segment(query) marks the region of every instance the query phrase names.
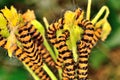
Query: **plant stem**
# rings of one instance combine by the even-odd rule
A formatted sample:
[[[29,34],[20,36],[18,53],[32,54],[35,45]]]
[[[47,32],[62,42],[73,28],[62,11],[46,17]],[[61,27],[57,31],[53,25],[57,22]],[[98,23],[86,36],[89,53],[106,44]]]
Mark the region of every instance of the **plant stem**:
[[[45,37],[44,38],[44,44],[47,49],[50,53],[50,54],[52,57],[54,61],[56,61],[56,57],[52,49],[48,43]]]
[[[77,56],[77,51],[76,48],[77,50],[76,44],[76,40],[74,35],[75,35],[73,31],[71,30],[70,34],[70,38],[72,47],[73,57],[74,57],[74,61],[77,62],[78,54]]]
[[[62,80],[62,69],[58,69],[58,72],[60,80]]]
[[[107,18],[109,14],[109,10],[107,6],[103,6],[100,10],[92,21],[93,24],[95,24],[102,15],[105,10],[106,10],[106,13],[104,17],[104,18],[108,19]]]
[[[40,80],[38,76],[36,76],[36,74],[24,63],[23,63],[27,70],[33,77],[35,80]]]
[[[92,0],[88,0],[87,13],[86,11],[87,15],[86,13],[86,19],[89,20],[90,20],[91,10],[91,6]]]
[[[48,74],[51,78],[53,80],[58,80],[52,72],[44,62],[43,68]]]

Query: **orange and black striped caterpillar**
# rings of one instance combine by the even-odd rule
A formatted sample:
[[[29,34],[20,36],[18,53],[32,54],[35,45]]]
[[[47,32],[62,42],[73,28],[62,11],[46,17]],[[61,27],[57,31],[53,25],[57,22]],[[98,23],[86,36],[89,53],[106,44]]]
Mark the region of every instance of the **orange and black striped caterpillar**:
[[[71,80],[75,79],[75,75],[74,62],[73,58],[72,51],[69,50],[67,44],[66,46],[66,41],[69,36],[69,31],[67,30],[62,33],[57,39],[56,35],[56,31],[63,28],[64,24],[64,19],[61,19],[57,22],[59,23],[55,23],[51,24],[47,31],[48,38],[51,43],[57,48],[59,53],[56,63],[56,68],[59,68],[57,69],[62,68],[63,68],[63,80]]]
[[[64,31],[59,37],[58,40],[59,44],[57,45],[59,45],[58,50],[60,53],[58,54],[61,55],[64,61],[63,74],[62,72],[63,78],[63,80],[74,80],[75,78],[75,67],[74,63],[75,63],[73,59],[72,51],[69,50],[66,44],[66,43],[62,42],[65,41],[66,42],[66,38],[67,39],[69,35],[69,31],[68,30]],[[59,56],[58,58],[60,58]],[[63,44],[62,45],[62,43],[63,43]],[[60,52],[60,51],[61,51],[62,52]]]
[[[15,56],[21,61],[27,65],[28,65],[29,68],[42,80],[50,80],[50,78],[49,77],[43,69],[41,65],[39,65],[32,60],[31,61],[31,57],[29,57],[28,53],[25,51],[21,49],[16,45],[13,45],[11,48],[11,49],[13,52],[14,56]],[[40,62],[42,62],[41,60]]]
[[[19,28],[18,29],[18,34],[16,35],[18,40],[20,41],[23,47],[24,51],[26,51],[26,54],[27,52],[29,56],[35,63],[36,61],[36,65],[38,63],[39,65],[39,62],[41,66],[42,64],[43,63],[39,61],[43,61],[40,59],[42,59],[41,55],[36,52],[38,51],[37,48],[34,43],[32,39],[31,38],[30,34],[29,34],[28,30],[27,26],[28,28],[28,24],[25,24],[25,25]]]
[[[21,48],[20,48],[15,44],[13,44],[10,49],[15,57],[16,57],[25,64],[34,72],[35,72],[35,74],[43,80],[50,80],[50,78],[49,78],[47,74],[46,76],[46,74],[42,68],[42,66],[41,66],[36,63],[29,57],[28,53]],[[0,46],[6,49],[6,46],[7,40],[0,35],[0,44],[1,42]],[[41,60],[40,62],[42,62]]]
[[[78,75],[77,79],[80,80],[88,80],[88,61],[89,55],[91,51],[91,50],[95,45],[99,39],[101,35],[102,30],[100,29],[102,28],[99,28],[95,30],[94,27],[94,26],[89,20],[81,19],[81,21],[78,21],[78,24],[80,28],[81,26],[84,30],[84,32],[81,40],[77,42],[77,48],[79,57],[78,62],[78,69],[77,73]],[[82,13],[81,12],[81,10],[79,10],[78,13]],[[77,15],[80,16],[79,14]]]
[[[57,36],[56,35],[56,31],[63,28],[63,24],[62,26],[63,22],[63,19],[60,19],[58,23],[55,23],[51,24],[47,31],[47,36],[50,42],[57,48],[60,47],[56,44],[58,44]],[[55,67],[59,68],[63,66],[62,65],[61,63],[63,63],[62,55],[59,55],[59,57],[61,57],[61,58],[59,58],[58,57],[56,65],[59,65]],[[64,40],[63,42],[65,43]]]
[[[26,27],[21,30],[21,31],[28,30],[29,34],[30,34],[31,38],[35,44],[36,42],[37,44],[37,48],[39,52],[42,57],[43,60],[44,58],[44,60],[48,65],[53,66],[54,66],[55,63],[54,62],[51,56],[50,55],[49,51],[45,48],[47,47],[44,47],[43,42],[44,40],[42,36],[38,30],[34,27],[35,26],[31,24],[31,18],[29,21],[28,17],[25,16],[29,13],[25,12],[27,13],[24,13],[22,17],[23,17],[24,22],[26,22]]]
[[[42,57],[45,58],[47,59],[45,61],[50,65],[54,66],[54,63],[51,57],[50,58],[50,54],[47,52],[48,53],[43,53],[47,51],[45,47],[44,48],[41,44],[43,43],[43,39],[40,33],[36,31],[36,30],[33,25],[30,24],[30,22],[26,22],[26,24],[22,27],[18,28],[18,33],[17,37],[22,44],[23,45],[23,49],[26,50],[24,51],[28,53],[28,57],[30,57],[34,63],[35,62],[38,66],[42,66],[42,60],[43,62]],[[50,79],[47,74],[44,73],[42,68],[41,67],[41,72],[36,72],[39,74],[37,74],[40,78],[40,79],[44,80],[48,79],[46,80],[50,80]],[[42,50],[41,47],[42,46]],[[51,61],[48,61],[49,60]]]
[[[39,63],[39,59],[41,55],[43,59],[44,58],[46,63],[48,63],[48,65],[53,66],[54,66],[54,62],[46,48],[44,47],[43,43],[43,39],[40,33],[35,30],[37,29],[33,28],[32,27],[34,26],[29,24],[31,23],[26,23],[26,25],[24,25],[22,29],[21,26],[18,30],[18,34],[19,33],[17,36],[20,41],[22,44],[25,50],[26,51],[30,53],[35,53],[30,55],[35,57],[33,58],[38,61],[36,63],[40,64]],[[36,54],[35,50],[36,51],[38,52],[38,51],[40,52]],[[34,44],[34,43],[36,43],[36,48]],[[36,49],[37,46],[37,51]]]

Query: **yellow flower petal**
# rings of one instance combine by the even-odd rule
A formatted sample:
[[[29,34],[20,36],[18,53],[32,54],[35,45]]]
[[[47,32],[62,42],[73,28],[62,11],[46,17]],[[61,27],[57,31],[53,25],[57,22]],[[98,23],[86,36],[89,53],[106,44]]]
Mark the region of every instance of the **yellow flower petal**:
[[[7,45],[6,43],[8,51],[8,56],[11,57],[12,57],[12,51],[10,49],[13,44],[16,44],[16,40],[17,41],[15,36],[13,32],[12,31],[10,35],[7,39]]]
[[[8,37],[9,36],[9,32],[6,26],[7,24],[7,22],[3,15],[0,13],[0,31],[1,29],[0,34],[4,37]]]
[[[20,14],[17,13],[16,9],[12,6],[11,5],[11,9],[9,9],[6,7],[4,7],[6,8],[1,10],[4,15],[6,18],[9,24],[10,29],[14,27],[16,27],[19,22],[20,18]]]
[[[110,33],[111,31],[111,26],[107,20],[106,21],[103,25],[102,30],[103,31],[101,35],[101,40],[104,41],[105,41],[105,40]]]
[[[64,15],[64,19],[66,24],[69,24],[74,22],[75,17],[75,13],[71,11],[66,11],[66,13]]]

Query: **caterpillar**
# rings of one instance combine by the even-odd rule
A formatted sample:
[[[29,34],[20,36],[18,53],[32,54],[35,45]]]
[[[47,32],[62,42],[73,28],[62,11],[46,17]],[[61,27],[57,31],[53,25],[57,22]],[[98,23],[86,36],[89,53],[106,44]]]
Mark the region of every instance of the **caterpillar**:
[[[20,61],[24,63],[34,72],[35,72],[36,76],[37,74],[39,78],[40,77],[41,80],[50,80],[49,76],[46,74],[42,68],[42,66],[40,66],[36,63],[34,63],[28,55],[29,54],[25,52],[27,51],[25,51],[21,48],[20,48],[15,44],[13,44],[10,49],[15,57],[17,57]],[[7,43],[7,39],[3,38],[0,34],[0,47],[5,48],[7,51],[7,48],[5,47]]]
[[[79,54],[77,55],[79,55],[78,72],[77,70],[78,76],[78,80],[88,80],[88,61],[89,55],[91,51],[91,50],[97,42],[100,37],[101,33],[101,29],[99,28],[96,30],[94,30],[94,27],[92,23],[88,20],[82,19],[83,20],[79,21],[78,25],[81,27],[83,27],[85,29],[84,32],[83,36],[80,42],[77,43],[78,52]]]
[[[41,45],[38,45],[38,49],[40,52],[43,58],[43,61],[47,63],[49,65],[53,67],[55,66],[55,62],[53,62],[53,59],[51,57],[49,52],[43,44],[39,44]]]
[[[42,80],[51,80],[44,70],[43,70],[42,66],[40,66],[36,63],[34,63],[34,60],[33,62],[29,56],[28,58],[28,53],[25,53],[27,52],[21,49],[15,44],[11,47],[11,51],[14,51],[12,52],[14,55],[15,56],[21,61],[27,65],[33,72],[35,72],[36,75]]]
[[[36,30],[32,24],[28,29],[29,32],[34,42],[37,42],[37,45],[38,49],[40,52],[44,60],[45,59],[44,61],[47,63],[49,64],[47,65],[54,66],[55,63],[54,62],[51,56],[50,55],[49,51],[45,48],[47,47],[44,47],[43,43],[43,39],[41,34],[37,31],[37,28]]]
[[[28,55],[31,59],[32,60],[38,64],[38,65],[42,65],[42,62],[39,61],[43,61],[40,59],[42,59],[41,54],[38,53],[37,45],[37,43],[35,47],[35,44],[31,38],[31,37],[28,31],[28,26],[31,24],[27,23],[21,27],[18,28],[18,34],[16,36],[17,38],[21,43],[23,47],[24,51],[27,51],[25,52],[29,54]]]
[[[69,33],[70,32],[66,31],[61,34],[63,35],[61,35],[57,38],[57,42],[54,46],[58,49],[59,54],[56,62],[56,66],[57,68],[61,68],[62,67],[62,63],[66,61],[63,61],[67,59],[66,58],[72,55],[71,51],[69,50],[66,44],[66,39],[68,38],[69,34]]]
[[[49,64],[47,65],[54,66],[55,63],[50,54],[48,50],[44,47],[43,42],[44,40],[42,36],[39,31],[35,28],[35,26],[31,24],[32,19],[34,19],[34,17],[35,17],[33,12],[28,10],[27,12],[22,15],[22,17],[24,21],[25,22],[29,24],[27,25],[28,31],[34,43],[37,43],[37,45],[39,52],[42,57],[42,60],[43,58],[45,62]],[[30,18],[31,19],[28,19],[28,15]],[[32,15],[29,15],[30,14]],[[31,16],[32,16],[32,17],[31,18]]]
[[[62,18],[60,19],[59,20],[59,21],[52,24],[51,24],[47,30],[47,38],[49,39],[50,43],[54,45],[55,43],[56,45],[57,40],[56,35],[56,31],[63,28],[64,23],[64,19]]]
[[[10,49],[12,50],[15,57],[17,57],[17,58],[28,66],[29,66],[32,71],[35,72],[36,76],[37,74],[39,78],[40,77],[41,80],[50,80],[50,79],[47,74],[46,74],[42,68],[42,66],[40,66],[36,63],[34,63],[28,55],[29,54],[25,52],[27,51],[24,51],[17,46],[18,45],[13,45]],[[1,36],[0,35],[0,40],[1,38],[3,43],[4,42],[5,42],[4,45],[5,47],[6,44],[5,43],[8,41],[5,39]],[[4,48],[2,43],[1,45],[0,43],[0,46]],[[42,62],[41,60],[40,62]],[[1,43],[1,40],[0,41]]]
[[[59,19],[59,21],[52,24],[50,26],[47,30],[47,37],[49,40],[51,44],[53,44],[57,49],[58,46],[57,45],[58,43],[56,35],[56,31],[63,28],[64,23],[64,19],[60,18],[62,19]],[[58,58],[57,60],[57,64],[55,65],[59,65],[55,67],[57,68],[61,68],[62,67],[63,59]]]
[[[66,38],[67,39],[69,35],[69,31],[67,30],[65,31],[59,36],[58,41],[57,47],[58,46],[57,48],[59,53],[59,56],[58,56],[56,64],[58,64],[59,67],[59,58],[60,60],[63,59],[64,64],[63,71],[62,76],[63,74],[63,80],[74,80],[75,78],[75,67],[74,63],[76,62],[74,62],[72,53],[68,48],[65,42],[66,42]]]
[[[66,40],[69,35],[69,32],[67,30],[62,33],[62,35],[57,38],[56,35],[56,31],[63,28],[64,23],[64,19],[62,18],[60,19],[59,20],[57,24],[57,22],[50,25],[50,26],[47,31],[48,38],[51,43],[57,48],[59,53],[56,63],[56,68],[62,68],[62,64],[64,63],[63,74],[62,73],[63,77],[63,80],[71,80],[75,78],[74,74],[75,76],[74,66],[74,62],[73,58],[72,53],[68,48],[66,44]]]

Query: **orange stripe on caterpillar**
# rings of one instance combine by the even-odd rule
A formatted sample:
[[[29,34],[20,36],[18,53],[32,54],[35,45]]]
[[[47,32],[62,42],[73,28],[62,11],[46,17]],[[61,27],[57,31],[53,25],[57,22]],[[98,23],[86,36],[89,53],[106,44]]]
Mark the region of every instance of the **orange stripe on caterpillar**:
[[[0,34],[0,47],[5,48],[6,50],[7,46],[6,48],[7,40],[8,39],[3,38]]]
[[[38,45],[38,49],[40,52],[42,56],[43,60],[44,61],[46,61],[44,62],[51,66],[55,66],[55,63],[50,55],[50,53],[49,52],[43,44],[39,44],[41,45]]]

